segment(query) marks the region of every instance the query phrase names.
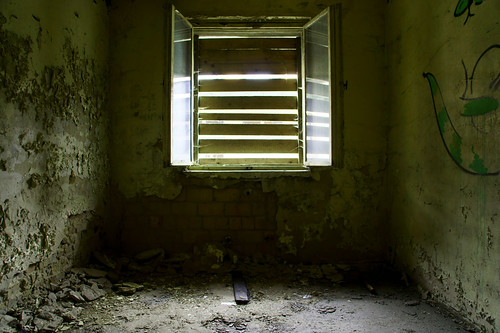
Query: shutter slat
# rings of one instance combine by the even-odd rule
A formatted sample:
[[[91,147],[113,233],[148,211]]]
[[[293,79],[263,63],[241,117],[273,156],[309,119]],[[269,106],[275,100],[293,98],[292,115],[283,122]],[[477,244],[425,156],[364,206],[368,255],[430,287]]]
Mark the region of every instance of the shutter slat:
[[[202,135],[270,135],[283,135],[292,136],[297,134],[297,129],[295,126],[285,125],[218,125],[203,125],[203,124],[199,126],[199,134]]]
[[[199,87],[199,92],[227,91],[297,91],[297,80],[289,79],[291,80],[215,80],[201,81]]]
[[[238,49],[251,49],[255,48],[264,49],[295,49],[297,44],[296,38],[209,38],[211,39],[204,38],[200,38],[199,44],[201,50],[215,50]]]
[[[200,143],[200,153],[237,153],[241,152],[248,153],[297,153],[298,149],[297,142],[292,140],[265,140],[243,141],[231,141],[225,142],[210,140],[202,140]]]
[[[240,109],[244,108],[251,109],[293,109],[297,108],[297,98],[293,97],[199,97],[199,108],[216,109]]]

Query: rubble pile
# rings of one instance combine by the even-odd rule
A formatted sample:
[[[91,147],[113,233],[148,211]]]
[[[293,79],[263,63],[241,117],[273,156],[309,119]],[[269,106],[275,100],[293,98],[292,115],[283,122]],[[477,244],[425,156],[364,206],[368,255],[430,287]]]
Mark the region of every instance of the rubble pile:
[[[114,294],[131,295],[143,289],[142,285],[126,281],[131,272],[139,272],[152,271],[163,257],[163,251],[150,251],[138,254],[136,258],[125,258],[114,260],[103,254],[95,252],[93,256],[94,261],[91,268],[74,268],[62,276],[55,278],[49,285],[32,290],[30,294],[25,296],[17,302],[17,306],[7,309],[0,309],[0,332],[53,332],[66,331],[72,328],[84,326],[79,319],[79,314],[89,303],[108,295]]]
[[[106,295],[108,293],[112,291],[112,284],[106,277],[106,272],[101,270],[86,268],[75,268],[65,274],[63,278],[50,283],[50,285],[40,289],[33,293],[31,297],[25,297],[18,302],[17,306],[11,309],[0,312],[0,332],[53,332],[65,325],[79,325],[78,317],[86,303],[91,302]]]

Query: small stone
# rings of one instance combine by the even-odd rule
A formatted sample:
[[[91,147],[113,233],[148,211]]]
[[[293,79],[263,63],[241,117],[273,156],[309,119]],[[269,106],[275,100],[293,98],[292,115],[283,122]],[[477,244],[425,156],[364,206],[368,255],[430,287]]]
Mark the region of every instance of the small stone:
[[[71,290],[68,294],[68,299],[72,300],[73,301],[78,303],[82,303],[86,301],[85,300],[79,292]]]
[[[144,287],[143,285],[131,282],[126,282],[122,283],[122,286],[134,288],[138,291],[140,291],[144,289]]]
[[[85,268],[84,271],[87,276],[87,277],[94,278],[104,278],[107,274],[107,272],[101,270],[89,268]]]
[[[103,296],[103,294],[95,291],[94,289],[86,285],[82,285],[81,287],[81,291],[80,292],[82,297],[88,302],[94,301],[95,300]]]
[[[43,331],[48,332],[55,331],[59,325],[63,324],[63,318],[51,313],[44,313],[44,318],[40,317],[40,315],[35,318],[34,321],[35,326],[37,327],[39,331]]]
[[[114,262],[107,256],[106,255],[99,252],[93,252],[93,255],[96,260],[103,265],[109,268],[114,270],[116,267],[116,263]]]
[[[98,279],[92,280],[99,285],[98,286],[102,289],[110,290],[112,288],[112,284],[108,279],[104,278],[100,278]]]
[[[52,292],[49,292],[47,296],[47,297],[52,303],[56,303],[58,298],[56,294]]]
[[[156,248],[156,249],[147,250],[140,253],[135,256],[135,259],[141,261],[146,261],[155,258],[159,257],[163,258],[165,254],[165,253],[164,249],[160,248]]]
[[[406,306],[416,306],[420,304],[420,301],[418,300],[410,300],[412,301],[408,301],[403,304]]]
[[[74,308],[68,311],[65,311],[61,313],[61,316],[65,322],[73,322],[77,320],[79,315],[81,311],[82,310],[78,308]]]
[[[16,318],[9,315],[3,315],[1,316],[0,317],[0,328],[5,327],[15,328],[17,324],[18,320]]]
[[[22,325],[26,325],[27,324],[33,320],[33,316],[31,312],[25,311],[24,310],[21,314],[20,319]]]
[[[135,294],[136,290],[136,289],[132,287],[120,286],[117,288],[117,292],[120,294],[125,295],[131,295]]]
[[[63,301],[58,303],[60,304],[59,305],[63,307],[64,308],[73,308],[73,304],[71,302]]]

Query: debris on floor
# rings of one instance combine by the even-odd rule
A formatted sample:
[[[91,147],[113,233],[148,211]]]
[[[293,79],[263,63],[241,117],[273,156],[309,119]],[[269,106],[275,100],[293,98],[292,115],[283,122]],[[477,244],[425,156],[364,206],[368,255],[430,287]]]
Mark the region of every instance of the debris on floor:
[[[173,260],[157,249],[128,258],[115,259],[103,254],[96,254],[91,267],[73,269],[18,303],[16,307],[0,311],[0,332],[223,332],[429,332],[476,332],[475,328],[433,303],[430,296],[413,287],[402,282],[398,275],[389,271],[370,275],[369,289],[362,274],[345,265],[293,265],[282,262],[267,264],[250,260],[241,260],[240,275],[231,274],[235,268],[222,266],[216,271],[207,271],[185,275],[182,263],[190,258]],[[234,283],[242,281],[245,276],[245,290],[252,299],[243,306],[236,305]]]

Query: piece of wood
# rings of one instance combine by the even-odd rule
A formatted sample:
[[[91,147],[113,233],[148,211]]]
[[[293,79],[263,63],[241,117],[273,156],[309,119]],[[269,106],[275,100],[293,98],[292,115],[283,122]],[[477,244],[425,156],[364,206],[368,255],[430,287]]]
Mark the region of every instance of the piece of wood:
[[[249,302],[249,297],[248,292],[243,276],[241,272],[234,272],[232,273],[233,281],[234,297],[237,304],[245,304]]]

